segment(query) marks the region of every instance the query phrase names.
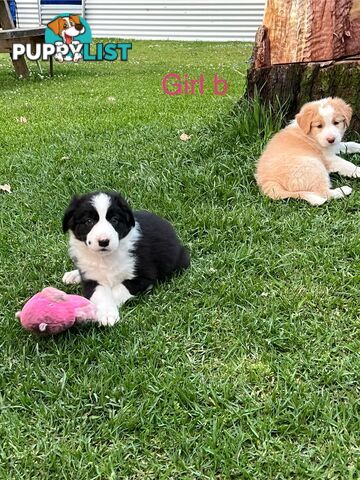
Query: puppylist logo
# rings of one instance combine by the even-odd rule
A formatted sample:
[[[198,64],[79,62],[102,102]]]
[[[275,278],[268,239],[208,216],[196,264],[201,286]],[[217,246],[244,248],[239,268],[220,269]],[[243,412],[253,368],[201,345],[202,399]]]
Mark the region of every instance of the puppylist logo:
[[[78,62],[79,60],[88,61],[115,61],[119,59],[122,61],[128,61],[128,52],[132,47],[132,43],[97,43],[95,46],[95,53],[90,51],[92,36],[91,29],[88,23],[82,16],[66,13],[55,16],[48,24],[45,33],[45,43],[41,44],[13,44],[12,59],[17,60],[24,55],[31,61],[46,60],[53,56],[58,62]]]

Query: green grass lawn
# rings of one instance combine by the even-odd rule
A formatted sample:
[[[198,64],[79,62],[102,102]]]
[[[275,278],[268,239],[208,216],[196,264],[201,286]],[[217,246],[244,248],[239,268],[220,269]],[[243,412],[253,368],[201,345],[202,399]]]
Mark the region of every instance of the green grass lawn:
[[[0,183],[11,183],[13,194],[0,194],[0,343],[0,408],[0,479],[56,479],[77,480],[158,479],[359,479],[360,463],[359,257],[360,181],[346,180],[355,190],[350,197],[316,209],[297,201],[274,203],[261,196],[253,180],[254,165],[266,139],[277,127],[251,109],[230,114],[242,91],[251,46],[237,43],[134,42],[128,63],[55,65],[56,77],[40,79],[33,64],[34,77],[28,81],[15,81],[7,57],[0,56]],[[110,330],[89,325],[52,338],[34,338],[21,329],[13,315],[31,295],[49,284],[61,288],[62,273],[72,267],[67,252],[67,240],[61,231],[62,214],[71,195],[96,189],[119,189],[135,208],[147,208],[171,220],[192,254],[192,268],[184,275],[121,308],[122,321]],[[206,95],[167,97],[161,91],[161,78],[167,73],[205,74]],[[227,97],[215,97],[211,91],[211,80],[215,72],[228,80],[230,87]],[[178,140],[183,131],[192,136],[188,143]],[[336,187],[346,183],[338,177],[334,177]],[[76,287],[65,290],[79,293]]]

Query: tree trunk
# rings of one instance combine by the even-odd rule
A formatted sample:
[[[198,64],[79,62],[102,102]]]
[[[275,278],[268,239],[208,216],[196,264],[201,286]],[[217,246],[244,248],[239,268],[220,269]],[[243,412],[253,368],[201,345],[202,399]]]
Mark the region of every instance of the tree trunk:
[[[270,48],[270,65],[288,63],[335,60],[360,53],[360,0],[268,0],[264,18],[264,27],[268,29]]]
[[[353,106],[354,112],[352,127],[360,131],[360,0],[299,0],[295,2],[291,0],[268,0],[264,18],[264,24],[258,29],[251,65],[248,73],[246,97],[251,98],[257,93],[263,101],[271,104],[275,110],[284,107],[288,118],[292,117],[305,102],[329,96],[338,96],[343,98]]]
[[[291,119],[300,109],[303,104],[309,101],[320,99],[329,96],[337,96],[342,98],[352,105],[354,111],[351,128],[360,132],[360,61],[343,61],[324,64],[315,63],[303,64],[276,65],[271,67],[249,70],[247,81],[247,98],[253,98],[255,94],[259,94],[263,102],[272,105],[275,111],[283,108],[287,119]]]

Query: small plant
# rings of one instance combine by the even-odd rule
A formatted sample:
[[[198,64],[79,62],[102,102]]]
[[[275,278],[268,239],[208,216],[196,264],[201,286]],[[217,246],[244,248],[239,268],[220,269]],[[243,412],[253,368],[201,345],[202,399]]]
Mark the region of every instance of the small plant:
[[[233,111],[234,123],[241,134],[243,140],[249,140],[253,142],[255,138],[260,138],[266,143],[272,135],[283,127],[286,107],[286,105],[280,105],[280,103],[275,107],[263,103],[258,93],[257,92],[253,99],[242,98],[240,102],[235,107]]]

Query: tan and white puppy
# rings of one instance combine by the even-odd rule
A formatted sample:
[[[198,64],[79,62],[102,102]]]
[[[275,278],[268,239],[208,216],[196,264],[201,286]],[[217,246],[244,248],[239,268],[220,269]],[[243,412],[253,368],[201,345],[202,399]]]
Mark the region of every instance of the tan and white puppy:
[[[352,115],[352,108],[341,99],[331,97],[305,104],[290,125],[283,129],[270,140],[258,162],[256,172],[257,183],[264,194],[275,200],[291,198],[305,200],[312,205],[320,205],[331,199],[341,198],[351,193],[352,189],[348,186],[332,189],[329,173],[336,172],[347,177],[360,177],[360,168],[352,163],[341,158],[337,153],[360,153],[360,144],[355,142],[342,143],[342,139],[346,129],[349,125]]]
[[[85,32],[85,27],[81,22],[80,15],[72,15],[68,16],[60,16],[48,23],[47,27],[51,29],[55,34],[62,38],[64,44],[77,44],[80,42],[73,40],[78,36]],[[74,57],[68,56],[64,60],[78,62],[82,57],[80,53],[75,53]],[[54,56],[59,62],[63,62],[64,58],[60,53]]]

